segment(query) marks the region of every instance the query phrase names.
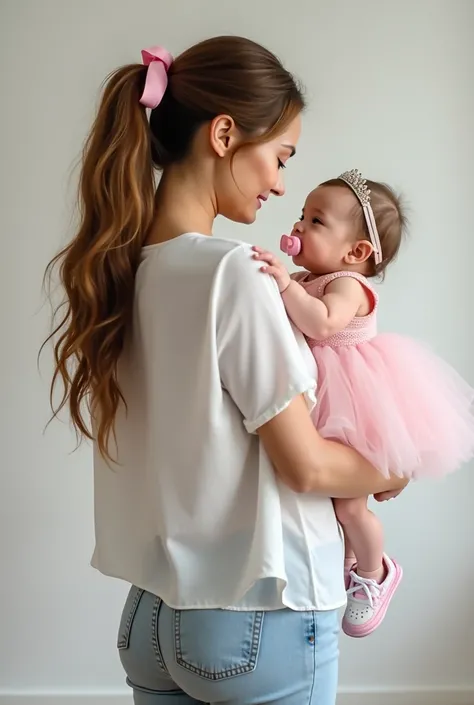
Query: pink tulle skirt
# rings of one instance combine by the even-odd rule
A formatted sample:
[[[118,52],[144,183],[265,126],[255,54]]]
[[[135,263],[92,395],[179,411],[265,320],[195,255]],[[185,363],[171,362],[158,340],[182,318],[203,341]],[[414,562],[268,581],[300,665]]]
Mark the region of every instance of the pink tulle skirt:
[[[441,477],[455,470],[474,456],[474,417],[473,412],[474,390],[446,363],[418,342],[398,335],[384,334],[358,346],[334,348],[328,346],[314,347],[312,351],[318,366],[318,402],[313,413],[314,423],[323,437],[339,441],[356,449],[386,476],[392,473],[410,478]]]

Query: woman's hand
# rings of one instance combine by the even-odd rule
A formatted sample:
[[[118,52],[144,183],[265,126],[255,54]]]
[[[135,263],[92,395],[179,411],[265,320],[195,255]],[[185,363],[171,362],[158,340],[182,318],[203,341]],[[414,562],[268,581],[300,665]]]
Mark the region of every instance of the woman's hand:
[[[398,497],[405,487],[400,489],[387,491],[375,494],[374,499],[378,502],[383,502]],[[406,486],[410,481],[406,480]]]
[[[282,293],[287,289],[291,282],[291,279],[289,273],[283,264],[278,260],[274,254],[255,245],[252,249],[253,249],[255,253],[254,258],[266,263],[265,265],[261,267],[261,271],[274,277],[277,283],[280,293]]]

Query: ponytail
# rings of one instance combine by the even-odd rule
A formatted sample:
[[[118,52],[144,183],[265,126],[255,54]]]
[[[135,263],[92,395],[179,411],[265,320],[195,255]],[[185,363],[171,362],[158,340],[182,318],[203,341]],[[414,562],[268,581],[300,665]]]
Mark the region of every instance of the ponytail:
[[[119,406],[124,401],[117,379],[117,367],[132,314],[135,278],[142,247],[153,219],[155,189],[149,126],[145,110],[139,103],[145,80],[146,68],[140,65],[129,65],[114,72],[107,81],[97,116],[85,146],[79,188],[81,219],[76,237],[48,265],[45,275],[50,277],[58,264],[65,302],[55,310],[54,330],[48,340],[54,339],[54,354],[55,368],[51,388],[51,404],[54,418],[67,404],[78,436],[93,437],[88,418],[90,413],[99,450],[108,460],[112,460],[109,448],[110,436],[114,434],[114,421]],[[62,396],[58,403],[54,403],[54,392],[58,383],[62,383]]]

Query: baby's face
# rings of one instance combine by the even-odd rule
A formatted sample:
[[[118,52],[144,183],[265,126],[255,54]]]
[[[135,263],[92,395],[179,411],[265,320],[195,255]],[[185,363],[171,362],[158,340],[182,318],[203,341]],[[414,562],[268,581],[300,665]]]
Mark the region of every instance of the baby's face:
[[[292,234],[301,240],[301,251],[293,260],[297,266],[302,267],[315,274],[320,275],[344,269],[345,259],[352,249],[356,236],[357,223],[354,216],[360,206],[356,197],[350,189],[336,186],[320,186],[309,194],[305,203],[301,218],[294,226]]]

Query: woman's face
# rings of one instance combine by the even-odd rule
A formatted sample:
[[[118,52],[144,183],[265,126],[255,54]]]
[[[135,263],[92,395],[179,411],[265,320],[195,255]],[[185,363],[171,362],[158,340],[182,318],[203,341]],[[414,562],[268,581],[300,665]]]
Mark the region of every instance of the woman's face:
[[[285,192],[283,170],[288,160],[294,155],[301,129],[301,119],[299,115],[288,125],[285,131],[267,142],[239,147],[234,155],[224,163],[217,174],[216,195],[219,214],[235,222],[250,224],[255,221],[257,212],[263,207],[271,194],[282,196]]]

